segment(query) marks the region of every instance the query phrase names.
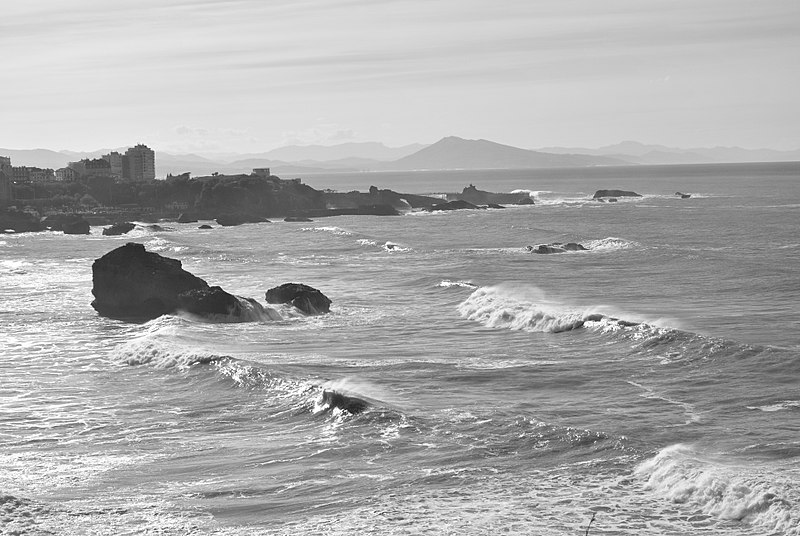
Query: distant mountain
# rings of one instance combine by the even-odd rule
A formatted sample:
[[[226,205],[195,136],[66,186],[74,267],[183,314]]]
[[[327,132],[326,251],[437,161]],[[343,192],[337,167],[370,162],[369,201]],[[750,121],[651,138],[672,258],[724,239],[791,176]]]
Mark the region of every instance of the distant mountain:
[[[800,150],[790,151],[780,151],[769,149],[747,149],[735,147],[691,148],[677,148],[658,145],[650,145],[632,141],[624,141],[617,144],[601,147],[596,149],[569,147],[547,147],[540,150],[558,154],[580,153],[590,155],[616,157],[638,163],[645,164],[679,164],[712,163],[767,162],[794,161],[800,160]]]
[[[375,142],[361,142],[359,143],[346,143],[330,146],[313,145],[305,146],[285,146],[262,154],[240,155],[240,159],[253,158],[263,158],[288,162],[314,161],[323,162],[355,158],[378,161],[393,161],[416,152],[427,146],[422,144],[413,144],[400,147],[388,147],[381,143]]]
[[[606,165],[625,165],[630,163],[617,158],[602,156],[592,156],[580,154],[555,154],[522,149],[485,140],[468,140],[457,137],[447,137],[413,154],[395,161],[391,165],[391,169],[499,169],[532,168],[575,167]]]
[[[16,150],[0,148],[0,156],[10,157],[13,166],[25,166],[56,169],[65,167],[67,163],[74,159],[63,153],[45,149]]]

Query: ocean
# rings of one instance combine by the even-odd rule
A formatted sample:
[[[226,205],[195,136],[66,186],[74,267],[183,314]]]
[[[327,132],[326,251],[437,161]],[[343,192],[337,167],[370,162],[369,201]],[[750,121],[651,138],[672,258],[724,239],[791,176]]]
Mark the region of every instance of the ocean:
[[[516,534],[549,535],[800,535],[800,163],[571,169],[303,175],[311,187],[366,191],[370,185],[410,193],[454,192],[470,184],[491,192],[528,191],[535,205],[383,217],[347,216],[199,230],[197,224],[161,223],[162,231],[143,224],[127,235],[107,238],[97,226],[85,237],[50,232],[0,236],[0,382],[0,535]],[[312,285],[334,301],[329,315],[306,317],[286,305],[274,306],[280,317],[245,323],[213,322],[178,314],[139,324],[99,317],[92,307],[92,261],[129,241],[181,262],[186,270],[232,293],[264,301],[265,290],[289,281]],[[327,406],[321,394],[328,388],[369,402],[358,415]],[[525,247],[556,242],[579,242],[588,250],[539,256]],[[591,199],[596,189],[630,189],[644,195],[605,204]]]

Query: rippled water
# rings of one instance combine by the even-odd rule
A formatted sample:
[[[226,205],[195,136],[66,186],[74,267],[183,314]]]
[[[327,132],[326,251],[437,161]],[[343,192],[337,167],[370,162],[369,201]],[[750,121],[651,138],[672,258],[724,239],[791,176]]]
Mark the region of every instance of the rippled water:
[[[590,534],[800,534],[800,397],[797,384],[800,373],[800,170],[796,164],[752,166],[696,166],[540,172],[463,173],[309,177],[305,181],[320,189],[339,179],[342,190],[373,185],[411,192],[457,190],[469,183],[491,191],[529,190],[537,205],[494,210],[379,217],[334,217],[310,223],[271,223],[199,231],[196,224],[165,224],[163,233],[140,227],[125,237],[103,237],[99,227],[88,237],[44,233],[0,236],[0,319],[4,327],[0,375],[0,533],[7,534],[447,534],[583,534],[594,513]],[[248,323],[209,323],[180,314],[137,325],[98,317],[91,307],[91,262],[127,240],[181,261],[187,270],[236,294],[263,299],[265,290],[290,280],[316,286],[334,301],[330,315],[307,318],[282,305],[279,319]],[[369,408],[358,416],[324,406],[322,389],[333,389],[369,401]],[[589,251],[550,255],[529,254],[525,245],[579,241]],[[609,204],[589,200],[599,188],[633,189],[646,196]],[[675,198],[676,190],[692,193],[690,200]]]

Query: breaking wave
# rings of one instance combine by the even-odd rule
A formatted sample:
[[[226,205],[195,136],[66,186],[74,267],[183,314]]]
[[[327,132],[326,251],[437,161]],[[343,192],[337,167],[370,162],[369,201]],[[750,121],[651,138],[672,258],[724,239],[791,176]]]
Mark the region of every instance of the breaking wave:
[[[777,471],[766,478],[745,461],[739,463],[705,456],[689,445],[677,444],[663,449],[654,457],[640,464],[635,471],[636,475],[645,480],[644,488],[677,504],[690,506],[720,520],[737,521],[755,527],[767,534],[800,535],[800,520],[791,505],[797,503],[797,492],[793,492],[789,476],[781,477]]]
[[[478,286],[468,281],[459,281],[443,280],[437,285],[438,287],[447,288],[457,287],[462,288],[469,288],[474,289],[478,288]]]

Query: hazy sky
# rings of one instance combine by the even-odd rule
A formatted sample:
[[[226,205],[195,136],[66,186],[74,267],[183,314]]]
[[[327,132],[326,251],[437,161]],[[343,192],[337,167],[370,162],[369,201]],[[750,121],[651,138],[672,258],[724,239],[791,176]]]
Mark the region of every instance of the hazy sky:
[[[446,135],[486,139],[530,149],[552,145],[596,147],[628,139],[683,147],[722,145],[800,149],[800,0],[253,0],[4,0],[0,13],[0,147],[90,150],[145,143],[156,149],[177,152],[260,152],[291,143],[337,143],[347,141],[381,141],[391,146],[433,142]]]

